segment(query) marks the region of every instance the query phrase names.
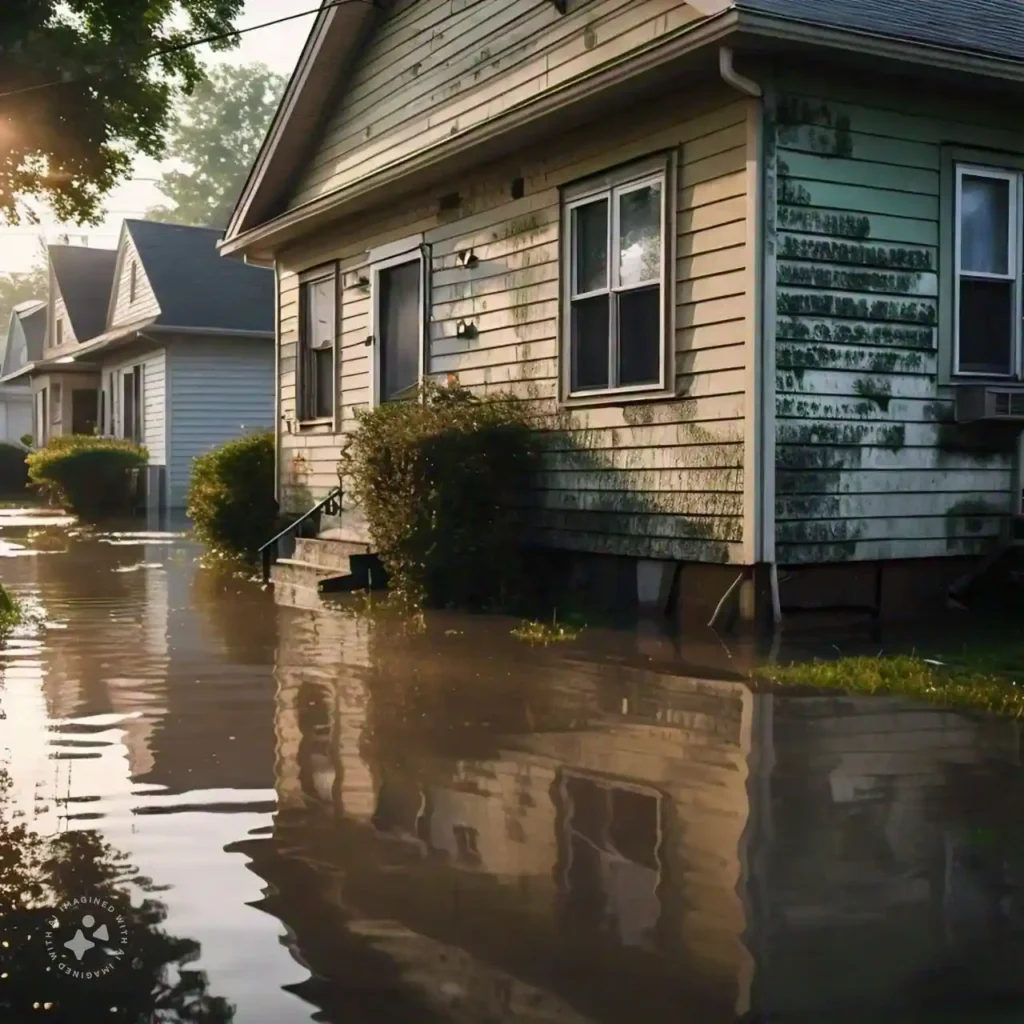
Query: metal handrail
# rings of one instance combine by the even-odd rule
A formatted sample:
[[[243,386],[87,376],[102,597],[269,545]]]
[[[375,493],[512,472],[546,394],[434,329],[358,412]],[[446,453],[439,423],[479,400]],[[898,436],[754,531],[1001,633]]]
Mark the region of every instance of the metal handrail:
[[[267,583],[269,579],[272,554],[278,542],[291,534],[309,519],[327,509],[329,514],[333,514],[335,510],[340,510],[341,487],[332,491],[301,516],[260,547],[258,551],[262,558],[263,582]]]

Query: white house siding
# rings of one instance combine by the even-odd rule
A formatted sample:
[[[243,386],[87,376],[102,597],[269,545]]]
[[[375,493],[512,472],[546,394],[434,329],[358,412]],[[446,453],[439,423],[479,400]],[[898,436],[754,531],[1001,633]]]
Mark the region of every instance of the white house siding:
[[[22,436],[27,433],[31,435],[33,426],[31,387],[0,386],[0,440],[9,443],[19,443]]]
[[[295,422],[298,274],[335,258],[343,268],[339,369],[341,433],[353,428],[355,411],[369,402],[369,296],[348,271],[364,263],[367,249],[422,231],[431,257],[428,372],[443,380],[448,373],[479,393],[511,392],[559,433],[553,436],[539,491],[530,499],[540,541],[551,546],[630,556],[740,562],[743,557],[745,373],[750,308],[748,237],[753,215],[747,184],[749,122],[755,108],[720,87],[702,92],[690,87],[601,123],[566,128],[555,146],[546,142],[450,182],[459,195],[459,209],[440,212],[436,195],[415,196],[344,224],[279,255],[280,289],[281,486],[283,503],[297,512],[336,485],[340,437],[328,426],[302,428]],[[616,165],[670,149],[678,156],[675,237],[676,398],[558,409],[559,187]],[[479,333],[473,340],[455,337],[459,319],[472,320]],[[479,262],[470,270],[457,265],[457,252],[472,247]],[[510,200],[510,181],[522,177],[524,197]]]
[[[273,423],[274,364],[273,345],[269,339],[221,339],[196,336],[174,342],[167,349],[169,434],[168,441],[168,503],[171,508],[184,508],[192,460],[216,446],[252,430],[271,428]]]
[[[992,544],[1009,509],[1011,458],[1005,443],[976,451],[952,422],[952,388],[940,386],[938,377],[941,147],[949,145],[1024,153],[1024,135],[1008,110],[1001,131],[996,107],[948,98],[918,101],[908,89],[893,87],[884,99],[855,88],[802,84],[779,89],[774,139],[769,135],[767,159],[777,163],[777,209],[769,209],[769,236],[776,239],[777,554],[780,564],[978,554]]]
[[[550,91],[572,83],[598,67],[685,30],[702,16],[682,0],[597,0],[571,4],[568,14],[560,15],[550,0],[422,0],[400,6],[378,26],[372,42],[347,84],[344,99],[329,124],[290,201],[293,207],[366,177],[491,120]]]
[[[127,236],[122,239],[115,276],[114,290],[111,297],[111,307],[108,317],[108,326],[113,327],[134,322],[159,315],[160,309],[159,304],[146,275],[128,229],[123,229],[123,233]],[[131,301],[131,268],[133,264],[136,268],[136,281],[135,300]]]
[[[120,436],[123,432],[123,424],[121,407],[123,396],[120,373],[138,365],[143,365],[143,418],[144,433],[143,442],[149,452],[151,466],[166,466],[167,454],[166,421],[166,350],[160,350],[104,365],[102,379],[106,389],[109,374],[114,373],[113,405],[114,419],[114,432]]]

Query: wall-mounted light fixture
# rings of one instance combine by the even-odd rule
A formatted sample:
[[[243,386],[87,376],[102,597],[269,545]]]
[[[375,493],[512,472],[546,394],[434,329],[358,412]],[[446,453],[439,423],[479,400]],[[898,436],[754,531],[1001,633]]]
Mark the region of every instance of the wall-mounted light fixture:
[[[360,289],[365,290],[370,287],[370,282],[368,277],[365,272],[358,270],[348,272],[344,277],[343,282],[345,289]]]
[[[478,258],[475,254],[474,250],[472,248],[464,250],[457,251],[457,261],[464,269],[473,269],[479,262]]]
[[[478,335],[478,331],[476,325],[471,322],[463,320],[459,320],[457,324],[456,331],[457,337],[465,339],[475,339]]]

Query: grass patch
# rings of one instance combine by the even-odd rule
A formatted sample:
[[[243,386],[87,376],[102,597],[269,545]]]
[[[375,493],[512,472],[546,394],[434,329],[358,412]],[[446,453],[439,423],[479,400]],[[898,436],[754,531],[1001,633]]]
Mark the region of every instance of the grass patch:
[[[859,694],[900,696],[922,700],[953,709],[978,710],[1005,717],[1024,718],[1024,688],[1020,681],[1024,674],[1024,663],[1008,649],[991,651],[964,651],[958,655],[928,658],[913,654],[846,657],[831,661],[817,661],[767,667],[759,672],[760,677],[781,686],[828,690]]]
[[[526,620],[519,626],[511,630],[511,635],[532,645],[542,645],[546,646],[552,643],[573,641],[578,638],[584,627],[566,622],[559,623],[555,612],[550,623],[534,620]]]

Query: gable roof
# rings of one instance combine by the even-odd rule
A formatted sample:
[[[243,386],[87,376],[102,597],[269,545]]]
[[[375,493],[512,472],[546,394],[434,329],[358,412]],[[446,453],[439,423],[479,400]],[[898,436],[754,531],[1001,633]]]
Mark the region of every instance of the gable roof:
[[[707,33],[706,40],[719,42],[734,31],[827,46],[831,43],[800,31],[803,26],[926,48],[925,52],[906,58],[926,63],[937,48],[988,63],[966,68],[984,74],[1005,75],[1005,66],[1022,65],[1012,77],[1024,81],[1024,0],[789,0],[687,0],[703,16],[700,26],[722,25],[722,34]],[[310,155],[332,106],[338,101],[360,55],[365,53],[370,35],[397,0],[355,0],[321,8],[236,205],[222,243],[229,253],[246,247],[239,237],[284,214],[287,195]],[[900,52],[885,48],[884,57],[899,59]],[[964,62],[951,60],[945,64],[964,69]],[[290,218],[303,215],[301,208],[287,212]],[[330,198],[319,196],[318,204]]]
[[[105,326],[108,301],[113,281],[117,250],[65,245],[49,245],[48,256],[76,338],[81,342],[101,333]]]
[[[739,10],[908,41],[1024,62],[1024,2],[1020,0],[927,0],[926,4],[906,0],[733,0],[733,7]]]
[[[41,357],[47,325],[47,303],[40,301],[35,301],[31,303],[15,308],[12,315],[18,318],[25,336],[28,361],[33,361]]]
[[[274,333],[274,287],[272,271],[219,255],[216,245],[222,233],[218,230],[139,220],[126,220],[125,224],[160,309],[155,322],[162,327],[201,330]]]

